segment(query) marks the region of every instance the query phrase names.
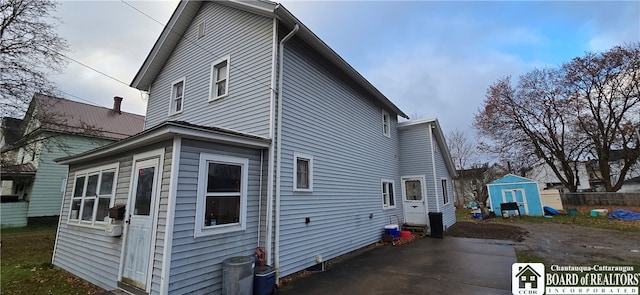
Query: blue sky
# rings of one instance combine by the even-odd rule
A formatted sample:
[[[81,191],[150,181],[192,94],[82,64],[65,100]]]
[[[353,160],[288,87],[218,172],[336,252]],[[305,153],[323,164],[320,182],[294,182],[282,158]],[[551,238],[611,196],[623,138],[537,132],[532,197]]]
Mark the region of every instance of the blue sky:
[[[357,1],[285,1],[281,3],[409,116],[425,118],[438,117],[446,133],[454,129],[469,130],[474,114],[481,105],[488,85],[502,77],[510,75],[516,77],[538,67],[556,66],[588,51],[605,51],[613,46],[640,41],[640,1],[614,2],[553,2],[513,2]],[[93,2],[89,1],[62,2],[57,13],[64,23],[59,26],[59,33],[68,40],[72,51],[69,56],[129,84],[161,31],[161,26],[120,1]],[[140,92],[74,63],[70,63],[63,75],[54,77],[61,90],[69,94],[67,98],[111,107],[113,96],[124,96],[123,110],[144,115],[147,106]],[[165,24],[177,5],[177,1],[133,1],[129,3]]]

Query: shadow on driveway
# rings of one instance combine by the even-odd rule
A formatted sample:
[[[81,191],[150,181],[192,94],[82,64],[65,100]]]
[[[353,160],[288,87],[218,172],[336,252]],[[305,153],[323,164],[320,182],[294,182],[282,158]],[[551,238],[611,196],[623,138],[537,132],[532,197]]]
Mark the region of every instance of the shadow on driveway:
[[[281,288],[278,293],[283,295],[302,294],[474,294],[511,294],[511,265],[517,261],[512,241],[488,240],[447,237],[443,239],[423,238],[409,244],[394,246],[381,246],[335,264],[327,271],[313,274],[307,277],[297,279]]]

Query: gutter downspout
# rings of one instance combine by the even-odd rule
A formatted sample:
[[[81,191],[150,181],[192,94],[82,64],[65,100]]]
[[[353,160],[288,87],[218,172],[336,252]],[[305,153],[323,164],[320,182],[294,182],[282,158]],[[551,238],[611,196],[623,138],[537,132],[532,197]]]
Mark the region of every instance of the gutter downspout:
[[[274,266],[276,270],[276,281],[279,277],[279,261],[280,223],[281,175],[282,135],[281,137],[282,123],[282,105],[283,97],[282,97],[284,61],[284,44],[296,34],[299,29],[299,25],[295,24],[293,30],[282,39],[279,44],[279,56],[278,89],[277,96],[278,94],[277,117],[277,152],[276,167],[275,210],[275,227],[274,254],[275,258],[274,262]]]
[[[434,141],[435,139],[433,135],[433,128],[436,127],[430,124],[429,125],[429,130],[431,149],[432,166],[433,170],[434,183],[434,187],[436,199],[436,212],[441,212],[440,210],[440,206],[438,194],[438,186],[436,170],[435,159]]]
[[[277,33],[278,27],[277,25],[278,21],[275,17],[273,20],[272,71],[272,77],[270,89],[270,116],[269,137],[271,141],[269,148],[268,160],[267,187],[267,196],[265,213],[266,217],[265,255],[266,264],[273,264],[272,259],[272,255],[273,213],[273,195],[274,173],[274,169],[275,149],[273,139],[274,138],[275,122],[274,113],[275,109],[276,85],[277,52],[278,48]]]

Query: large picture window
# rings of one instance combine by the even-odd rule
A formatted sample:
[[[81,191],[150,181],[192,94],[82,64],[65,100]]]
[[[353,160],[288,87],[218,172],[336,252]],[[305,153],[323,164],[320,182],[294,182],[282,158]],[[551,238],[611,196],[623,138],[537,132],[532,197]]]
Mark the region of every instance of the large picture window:
[[[245,229],[247,193],[248,169],[248,159],[235,157],[207,154],[201,154],[199,169],[199,177],[196,224],[196,236],[200,236],[217,233],[241,230]]]
[[[80,171],[75,174],[74,187],[72,194],[69,221],[74,222],[91,225],[103,223],[108,215],[108,210],[113,202],[115,191],[115,183],[118,165],[116,164],[92,168],[94,169]]]

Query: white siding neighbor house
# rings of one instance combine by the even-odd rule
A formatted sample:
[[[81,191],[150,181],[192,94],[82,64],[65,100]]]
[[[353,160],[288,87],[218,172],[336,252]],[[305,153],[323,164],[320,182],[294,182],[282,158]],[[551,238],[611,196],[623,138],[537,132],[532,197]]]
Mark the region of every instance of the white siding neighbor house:
[[[319,264],[318,257],[325,261],[379,241],[385,226],[397,217],[402,224],[429,225],[428,212],[442,212],[444,228],[455,223],[451,182],[455,171],[437,119],[401,122],[397,118],[407,116],[281,5],[273,2],[207,1],[181,1],[131,85],[150,94],[144,131],[119,142],[57,161],[70,166],[54,254],[53,263],[101,287],[109,289],[120,288],[138,294],[215,294],[221,293],[223,259],[253,254],[258,246],[265,250],[267,263],[275,267],[280,278]]]

